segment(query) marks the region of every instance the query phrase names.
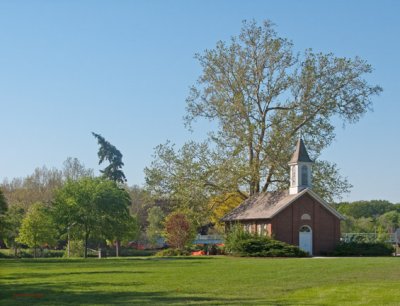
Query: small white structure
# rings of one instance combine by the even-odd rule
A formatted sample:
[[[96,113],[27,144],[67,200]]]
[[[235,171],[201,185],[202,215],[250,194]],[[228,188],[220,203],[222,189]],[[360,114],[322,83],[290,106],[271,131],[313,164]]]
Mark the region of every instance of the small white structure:
[[[290,166],[290,186],[289,193],[290,195],[297,194],[303,190],[312,187],[312,166],[313,162],[310,158],[305,147],[303,140],[299,138],[295,151],[288,165]]]

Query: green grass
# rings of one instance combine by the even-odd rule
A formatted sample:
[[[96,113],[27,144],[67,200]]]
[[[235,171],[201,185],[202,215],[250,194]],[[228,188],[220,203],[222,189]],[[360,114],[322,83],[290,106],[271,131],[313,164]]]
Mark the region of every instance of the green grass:
[[[89,305],[202,304],[222,305],[226,304],[273,305],[400,305],[400,258],[333,258],[275,259],[253,258],[211,257],[176,258],[170,259],[150,257],[146,258],[96,259],[50,259],[0,260],[0,305]]]

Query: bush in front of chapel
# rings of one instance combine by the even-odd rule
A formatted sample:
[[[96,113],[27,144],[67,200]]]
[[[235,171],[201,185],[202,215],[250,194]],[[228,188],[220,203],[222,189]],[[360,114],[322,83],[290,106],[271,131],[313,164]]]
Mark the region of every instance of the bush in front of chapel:
[[[265,257],[304,257],[308,255],[307,253],[297,247],[280,241],[274,240],[266,236],[261,236],[244,231],[240,225],[234,225],[227,235],[225,241],[225,251],[229,254],[236,256]]]

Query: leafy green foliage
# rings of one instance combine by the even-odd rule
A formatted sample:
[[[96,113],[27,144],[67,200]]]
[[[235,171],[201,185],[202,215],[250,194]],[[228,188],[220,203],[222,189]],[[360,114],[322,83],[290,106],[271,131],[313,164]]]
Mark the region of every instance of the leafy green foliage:
[[[150,242],[150,243],[154,245],[159,238],[162,237],[162,233],[164,228],[163,220],[164,222],[164,214],[161,208],[157,206],[153,206],[155,207],[150,208],[147,221],[148,221],[148,226],[146,230],[146,235]]]
[[[307,256],[307,253],[301,250],[297,246],[290,245],[280,241],[269,239],[265,237],[252,237],[252,238],[245,240],[240,244],[236,254],[243,256],[264,257],[302,257]]]
[[[384,214],[380,216],[379,215],[378,221],[381,226],[385,228],[387,232],[395,232],[397,228],[400,228],[400,213],[396,211],[389,211]]]
[[[371,97],[381,92],[381,87],[366,83],[365,75],[372,72],[372,67],[359,57],[353,59],[336,57],[332,54],[314,53],[309,49],[297,56],[293,51],[293,45],[289,40],[278,36],[272,23],[266,20],[261,26],[254,22],[244,22],[241,32],[228,42],[219,41],[213,49],[208,49],[196,56],[202,68],[202,72],[195,86],[191,88],[187,101],[185,124],[191,129],[196,120],[210,120],[216,128],[209,133],[209,138],[203,143],[188,142],[178,151],[169,143],[156,147],[153,163],[146,170],[146,183],[151,191],[173,201],[177,208],[193,215],[192,220],[203,220],[203,224],[208,222],[211,214],[207,206],[213,197],[237,192],[244,199],[256,193],[289,188],[289,170],[287,164],[294,149],[300,129],[312,159],[317,159],[325,148],[330,145],[335,136],[333,121],[340,119],[343,124],[357,122],[372,106]],[[349,191],[351,186],[347,180],[341,176],[336,165],[325,161],[315,163],[314,179],[316,191],[330,201]]]
[[[147,187],[156,197],[167,200],[174,210],[182,211],[189,216],[196,226],[202,226],[210,216],[210,211],[208,207],[209,196],[214,193],[210,188],[212,183],[209,177],[212,171],[210,168],[213,163],[213,157],[210,153],[206,144],[197,144],[193,142],[186,143],[178,152],[175,152],[174,146],[168,142],[164,145],[160,145],[156,147],[156,159],[152,162],[151,167],[145,169]],[[208,180],[210,184],[206,184]]]
[[[2,237],[5,242],[7,247],[14,248],[15,256],[16,254],[19,243],[16,240],[19,234],[20,227],[25,213],[22,205],[14,205],[10,207],[5,216],[5,228]]]
[[[150,192],[147,190],[138,186],[134,185],[135,186],[129,187],[126,189],[129,194],[131,201],[129,209],[131,214],[136,216],[138,223],[139,228],[144,231],[148,224],[147,220],[148,216],[148,212],[150,208],[154,207],[155,201]]]
[[[53,212],[61,231],[65,233],[69,227],[71,238],[85,241],[85,256],[87,256],[87,247],[89,238],[108,239],[122,239],[131,237],[134,239],[138,230],[136,219],[130,216],[128,208],[130,201],[129,194],[114,182],[108,179],[85,177],[75,181],[68,181],[58,192],[55,199]]]
[[[346,219],[341,223],[342,229],[341,231],[344,233],[372,233],[376,231],[377,225],[376,221],[372,218],[366,218],[362,217],[357,219],[353,217],[345,215]]]
[[[380,200],[373,200],[367,201],[344,202],[336,204],[335,208],[347,218],[342,223],[342,232],[347,233],[377,233],[379,237],[395,231],[395,229],[400,227],[400,214],[398,210],[398,205],[393,204],[388,201]]]
[[[220,153],[225,152],[226,159],[238,159],[245,168],[238,173],[237,182],[247,183],[249,195],[262,191],[266,191],[281,183],[288,184],[287,164],[297,138],[297,132],[301,129],[309,150],[314,159],[319,156],[320,152],[331,143],[334,138],[333,118],[339,118],[348,123],[356,122],[371,106],[371,97],[381,91],[380,86],[370,86],[363,77],[372,71],[371,66],[359,58],[339,58],[331,54],[313,53],[310,48],[300,55],[294,54],[292,43],[287,39],[279,37],[270,21],[265,21],[261,26],[253,21],[243,23],[242,32],[227,43],[219,41],[214,49],[208,49],[196,56],[203,70],[196,85],[192,87],[187,102],[186,124],[191,125],[196,119],[204,119],[216,122],[220,128],[211,135],[210,140],[215,143]],[[349,188],[344,181],[334,187],[344,192]]]
[[[100,147],[98,153],[99,160],[99,164],[103,163],[106,159],[110,164],[104,169],[100,171],[103,173],[103,176],[113,181],[117,182],[122,183],[126,182],[126,178],[125,175],[121,169],[124,165],[122,161],[122,155],[120,151],[103,137],[100,135],[92,132],[93,135],[97,140]]]
[[[302,257],[307,256],[307,253],[301,250],[297,247],[280,241],[274,240],[266,236],[262,236],[254,235],[244,231],[239,225],[235,225],[227,235],[225,243],[225,247],[227,252],[233,255],[241,256],[262,257]]]
[[[372,200],[370,201],[357,201],[349,203],[345,202],[337,204],[337,210],[344,215],[353,217],[357,219],[362,217],[367,218],[371,217],[374,218],[383,214],[390,211],[395,210],[395,206],[388,201],[382,200]]]
[[[232,225],[227,232],[225,236],[225,249],[227,253],[235,253],[238,249],[239,251],[242,241],[252,238],[252,235],[248,232],[244,230],[240,223],[237,223]]]
[[[333,253],[334,256],[391,256],[394,251],[393,247],[389,244],[381,242],[351,242],[347,243],[340,243],[336,248]]]
[[[65,257],[84,257],[85,252],[84,241],[80,240],[70,240],[69,243],[70,252],[68,256],[68,250],[66,249],[63,256]]]
[[[36,248],[41,247],[45,245],[50,246],[55,244],[56,242],[57,233],[55,225],[52,218],[47,209],[46,206],[41,203],[37,203],[32,205],[23,220],[21,226],[19,234],[16,241],[20,243],[25,244],[35,249],[35,258],[36,256]]]

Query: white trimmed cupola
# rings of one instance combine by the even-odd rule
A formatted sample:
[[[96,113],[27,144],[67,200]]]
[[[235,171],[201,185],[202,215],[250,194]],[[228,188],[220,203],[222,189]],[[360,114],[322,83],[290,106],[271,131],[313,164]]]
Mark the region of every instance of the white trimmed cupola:
[[[296,149],[288,165],[290,166],[290,185],[289,194],[296,194],[305,189],[312,187],[312,172],[311,174],[313,161],[310,158],[307,151],[303,141],[300,137],[297,143]]]

